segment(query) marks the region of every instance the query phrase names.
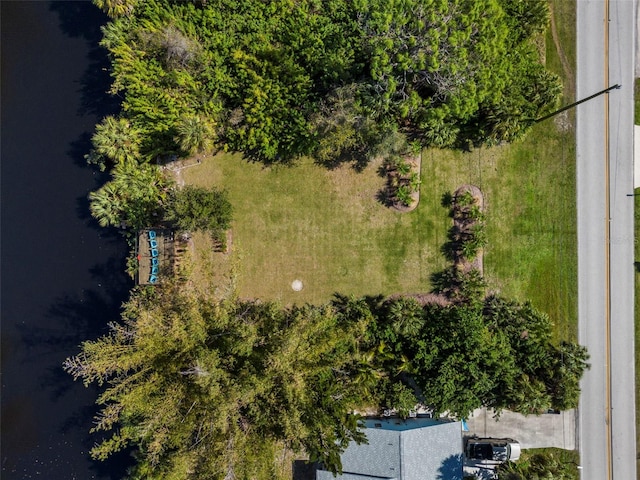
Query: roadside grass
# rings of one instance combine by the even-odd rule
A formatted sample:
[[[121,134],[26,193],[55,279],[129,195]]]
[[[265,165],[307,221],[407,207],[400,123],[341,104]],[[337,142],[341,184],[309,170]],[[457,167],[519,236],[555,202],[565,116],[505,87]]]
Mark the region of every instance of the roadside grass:
[[[523,142],[514,145],[499,166],[497,174],[487,178],[484,188],[490,196],[489,228],[489,244],[487,248],[486,277],[499,287],[505,295],[521,299],[529,299],[536,307],[549,314],[554,323],[554,338],[577,341],[577,246],[575,164],[575,109],[571,110],[536,125]],[[577,9],[576,0],[551,0],[552,19],[545,37],[545,62],[547,67],[563,79],[563,94],[559,107],[575,102],[576,40],[575,34]]]
[[[576,41],[575,30],[577,11],[576,0],[551,0],[550,4],[553,12],[553,23],[555,27],[557,35],[558,45],[555,44],[553,37],[552,28],[549,28],[546,34],[546,66],[564,79],[564,92],[563,104],[568,104],[575,100],[576,46]],[[560,55],[564,56],[566,63],[564,67]],[[563,53],[557,54],[559,49]]]
[[[640,187],[634,190],[635,195],[634,200],[634,241],[635,273],[635,287],[634,291],[635,301],[635,316],[635,375],[636,397],[636,406],[640,404],[640,352],[638,347],[640,344],[640,326],[638,320],[638,312],[640,312],[640,281],[638,277],[640,273],[640,246],[638,241],[640,234]],[[634,125],[640,125],[640,78],[636,78],[634,82]],[[636,448],[640,448],[640,413],[636,407]],[[638,478],[640,478],[640,458],[637,458],[637,464]]]
[[[564,479],[579,480],[580,478],[580,471],[578,468],[580,461],[579,452],[575,450],[566,450],[558,448],[537,448],[523,450],[521,457],[517,462],[518,464],[527,462],[533,455],[538,454],[548,455],[555,460],[556,464],[559,464],[563,466],[563,474],[570,476],[563,476]],[[574,466],[572,468],[568,466]]]
[[[636,78],[634,84],[634,125],[640,125],[640,78]]]
[[[555,339],[577,340],[577,253],[575,195],[575,152],[572,132],[564,134],[556,132],[553,122],[536,126],[523,143],[512,145],[495,166],[493,172],[486,172],[486,163],[479,186],[485,191],[488,206],[487,219],[488,244],[485,259],[485,275],[490,285],[498,289],[506,296],[531,301],[535,307],[549,314],[554,324]]]

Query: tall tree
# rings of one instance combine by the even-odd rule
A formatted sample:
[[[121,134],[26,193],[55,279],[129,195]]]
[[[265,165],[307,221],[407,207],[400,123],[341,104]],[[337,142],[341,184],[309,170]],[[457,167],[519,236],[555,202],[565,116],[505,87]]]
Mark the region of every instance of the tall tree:
[[[176,128],[177,132],[176,141],[181,150],[191,155],[209,151],[213,146],[216,136],[214,122],[199,115],[184,115],[181,119]]]
[[[133,162],[140,160],[140,153],[139,149],[141,142],[140,132],[126,118],[116,118],[112,116],[107,116],[101,123],[96,126],[96,131],[92,138],[93,147],[98,154],[115,163]]]
[[[358,352],[358,340],[366,333],[366,319],[348,321],[336,315],[334,307],[296,307],[284,309],[272,303],[248,302],[234,299],[216,300],[205,292],[196,292],[181,284],[168,282],[153,289],[137,288],[123,308],[122,321],[112,323],[108,334],[94,341],[84,342],[80,354],[65,361],[65,369],[86,384],[95,383],[105,387],[97,402],[102,407],[93,430],[113,432],[111,436],[93,448],[92,456],[102,459],[129,446],[135,448],[139,462],[132,478],[273,478],[275,456],[283,447],[305,452],[334,471],[340,471],[340,454],[352,440],[365,441],[356,415],[351,414],[353,408],[363,397],[361,388],[352,375]]]
[[[551,342],[551,324],[549,316],[537,310],[529,303],[522,304],[495,296],[490,296],[485,300],[484,315],[491,330],[503,332],[508,338],[512,348],[516,363],[519,367],[520,373],[513,382],[501,383],[500,388],[496,389],[495,406],[499,408],[506,408],[523,413],[540,413],[550,408],[564,410],[577,407],[579,396],[579,382],[585,370],[589,368],[586,348],[575,343],[563,342],[557,346]]]
[[[509,342],[502,332],[488,328],[484,320],[481,309],[474,305],[440,307],[433,306],[426,309],[426,323],[419,336],[405,340],[407,354],[413,365],[414,377],[428,402],[438,413],[449,412],[453,417],[466,418],[473,409],[492,404],[496,388],[500,382],[509,384],[517,374],[518,370]]]
[[[166,178],[156,166],[148,164],[123,163],[116,166],[112,172],[112,179],[99,189],[89,194],[90,206],[90,211],[102,226],[116,226],[122,223],[131,228],[137,229],[158,223],[161,219],[167,195],[172,183],[170,179]]]
[[[174,189],[167,204],[165,217],[179,229],[186,231],[195,231],[199,230],[209,232],[214,238],[221,240],[225,231],[231,226],[232,214],[232,207],[224,190],[210,189],[188,185],[180,189]]]

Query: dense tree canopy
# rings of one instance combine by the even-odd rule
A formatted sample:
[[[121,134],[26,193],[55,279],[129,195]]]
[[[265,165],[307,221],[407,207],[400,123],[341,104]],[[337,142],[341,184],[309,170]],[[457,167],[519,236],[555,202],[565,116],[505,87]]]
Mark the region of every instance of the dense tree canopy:
[[[507,409],[525,414],[538,414],[550,409],[564,410],[576,407],[579,399],[579,381],[588,365],[586,349],[574,343],[564,342],[556,346],[551,340],[551,323],[548,316],[532,307],[528,302],[523,304],[493,296],[482,300],[476,297],[467,302],[455,303],[445,306],[429,304],[422,307],[413,298],[401,297],[370,303],[352,300],[352,311],[361,313],[364,308],[373,316],[366,339],[367,348],[377,352],[373,359],[376,368],[384,370],[386,378],[417,386],[421,401],[440,413],[447,412],[454,417],[465,418],[475,409],[483,406],[500,410]]]
[[[165,203],[169,190],[173,186],[172,182],[163,175],[161,171],[151,164],[139,164],[135,161],[127,161],[116,165],[111,172],[112,179],[105,184],[99,190],[89,193],[90,208],[91,214],[103,227],[112,226],[125,226],[136,230],[149,225],[157,224],[164,214]]]
[[[366,320],[353,321],[338,315],[332,307],[294,307],[287,310],[270,303],[250,302],[231,299],[218,301],[203,293],[194,293],[183,285],[166,283],[153,289],[143,288],[135,290],[123,309],[122,322],[110,324],[110,332],[97,340],[84,342],[81,354],[66,361],[65,369],[88,384],[94,382],[107,387],[97,401],[102,407],[93,430],[114,432],[92,450],[92,456],[102,459],[128,446],[135,446],[139,462],[131,478],[227,478],[272,478],[277,455],[285,446],[297,452],[304,450],[314,459],[323,460],[329,469],[339,470],[341,452],[352,439],[363,441],[364,437],[358,426],[358,415],[350,415],[354,407],[368,397],[352,373],[359,363],[358,340],[364,333]]]
[[[113,93],[123,95],[123,115],[144,140],[139,148],[145,159],[166,152],[189,153],[208,144],[239,150],[267,161],[285,161],[303,154],[317,154],[323,162],[328,153],[354,155],[371,153],[382,138],[396,132],[425,144],[449,147],[514,140],[526,130],[531,120],[553,106],[559,91],[558,79],[542,67],[532,38],[546,27],[548,8],[543,0],[535,0],[531,13],[515,0],[377,0],[373,1],[327,0],[284,1],[238,0],[117,2],[101,0],[97,3],[115,17],[104,29],[103,43],[112,59]]]
[[[83,342],[81,353],[66,360],[64,369],[87,384],[96,383],[105,387],[97,402],[102,407],[93,430],[113,433],[92,450],[93,457],[102,459],[126,447],[135,447],[138,463],[131,478],[239,478],[274,479],[274,462],[284,449],[303,452],[337,473],[341,468],[340,454],[352,440],[366,441],[355,411],[364,407],[394,408],[405,417],[418,400],[436,411],[463,418],[480,406],[534,413],[550,408],[572,408],[577,402],[578,382],[586,366],[586,351],[576,344],[551,345],[548,318],[531,307],[492,297],[483,302],[448,306],[422,305],[410,297],[368,298],[336,297],[329,305],[281,307],[275,303],[213,298],[207,289],[193,290],[188,284],[168,281],[156,287],[137,287],[123,309],[122,321],[112,323],[108,334],[94,341]]]

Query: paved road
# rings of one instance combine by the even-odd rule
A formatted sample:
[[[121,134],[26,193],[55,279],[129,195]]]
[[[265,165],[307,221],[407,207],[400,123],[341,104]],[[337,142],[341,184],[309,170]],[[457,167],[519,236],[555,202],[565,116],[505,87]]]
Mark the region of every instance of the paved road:
[[[579,339],[590,351],[592,368],[583,378],[579,417],[579,444],[582,466],[581,477],[587,480],[627,480],[636,478],[634,363],[633,264],[633,198],[626,195],[633,192],[633,77],[636,0],[579,0],[577,16],[577,99],[582,98],[615,84],[621,84],[622,88],[581,105],[577,108],[577,156]]]

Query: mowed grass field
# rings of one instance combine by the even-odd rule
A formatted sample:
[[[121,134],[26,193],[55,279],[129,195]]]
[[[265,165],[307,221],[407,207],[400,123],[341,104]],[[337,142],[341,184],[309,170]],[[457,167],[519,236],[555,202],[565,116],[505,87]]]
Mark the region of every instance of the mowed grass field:
[[[493,149],[479,149],[469,153],[429,150],[423,151],[421,196],[418,208],[404,214],[382,206],[375,198],[385,181],[377,174],[377,163],[358,173],[346,165],[331,172],[307,159],[291,167],[267,167],[245,161],[238,155],[224,154],[204,159],[201,164],[182,171],[186,182],[199,185],[217,185],[226,188],[234,208],[234,217],[230,255],[215,255],[215,270],[224,276],[233,265],[237,268],[238,289],[241,296],[275,299],[284,303],[325,302],[336,292],[358,295],[426,292],[430,289],[430,275],[446,265],[440,251],[451,221],[441,203],[442,195],[466,183],[478,185],[486,195],[488,243],[485,253],[485,273],[491,289],[521,300],[530,299],[536,306],[549,313],[557,324],[559,336],[572,339],[576,298],[576,265],[573,150],[571,135],[557,133],[554,124],[537,126],[524,143]],[[293,280],[302,280],[304,288],[297,293],[290,287]]]
[[[238,266],[238,287],[240,296],[276,299],[285,303],[322,302],[329,300],[335,291],[357,295],[424,291],[429,289],[429,274],[445,263],[438,252],[447,228],[446,210],[442,209],[437,216],[424,204],[412,212],[403,214],[384,207],[376,201],[376,195],[384,183],[373,165],[360,174],[347,167],[329,171],[306,160],[292,167],[264,167],[259,164],[246,162],[238,155],[220,155],[204,160],[199,166],[187,169],[184,173],[186,182],[203,185],[215,184],[226,187],[234,209],[232,253],[222,260]],[[303,289],[297,293],[292,290],[291,283],[296,279],[303,282]]]
[[[422,154],[420,203],[414,211],[405,214],[382,206],[375,198],[385,181],[377,173],[379,163],[373,163],[360,173],[347,166],[330,171],[306,159],[291,167],[279,166],[268,167],[247,161],[237,154],[221,154],[203,159],[201,164],[182,170],[185,182],[203,186],[214,185],[226,188],[234,208],[231,253],[213,255],[212,266],[221,279],[235,268],[239,296],[279,300],[284,303],[327,302],[335,292],[357,295],[425,292],[430,290],[430,275],[446,265],[440,251],[452,222],[441,204],[442,195],[466,183],[476,184],[484,191],[487,208],[488,245],[485,251],[485,275],[492,290],[520,300],[530,300],[554,320],[557,338],[576,339],[577,292],[574,135],[570,115],[560,122],[552,120],[536,125],[524,141],[508,146],[463,152],[427,149]],[[555,2],[556,31],[568,47],[562,54],[574,66],[573,35],[575,2]],[[568,75],[549,32],[545,50],[547,64],[558,74]],[[564,103],[572,101],[572,80],[566,83]],[[303,281],[303,289],[297,293],[290,287],[294,280]],[[206,257],[207,243],[201,241],[202,250]]]

